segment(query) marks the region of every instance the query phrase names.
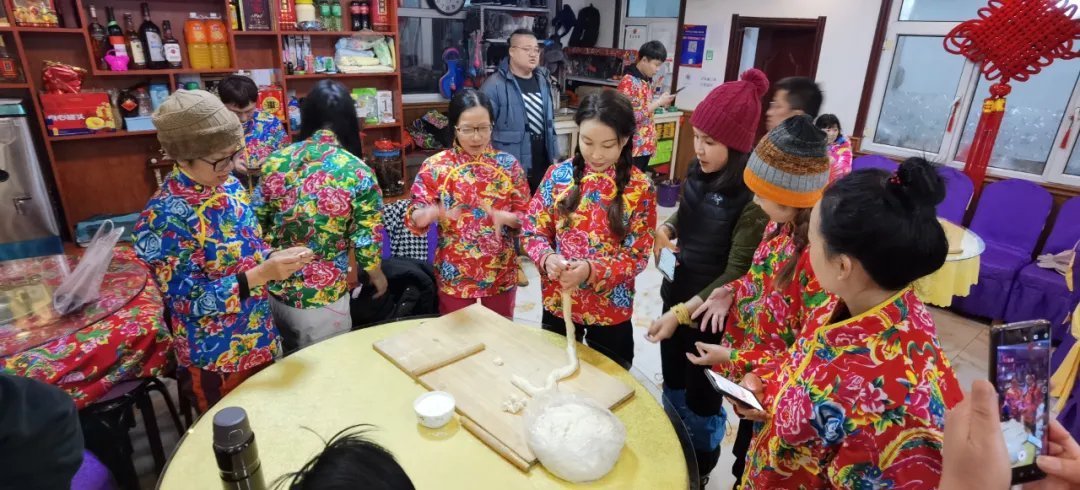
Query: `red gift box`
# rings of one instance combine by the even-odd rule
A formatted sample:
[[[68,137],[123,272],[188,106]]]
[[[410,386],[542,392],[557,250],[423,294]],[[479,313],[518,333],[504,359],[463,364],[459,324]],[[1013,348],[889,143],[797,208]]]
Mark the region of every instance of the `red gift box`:
[[[47,128],[50,135],[57,136],[88,134],[105,131],[115,131],[117,126],[114,117],[114,112],[107,93],[96,92],[74,94],[41,94],[41,101]]]
[[[274,86],[268,87],[261,87],[259,93],[257,104],[257,108],[262,112],[272,114],[278,118],[283,123],[285,122],[284,99],[284,93],[282,88]]]

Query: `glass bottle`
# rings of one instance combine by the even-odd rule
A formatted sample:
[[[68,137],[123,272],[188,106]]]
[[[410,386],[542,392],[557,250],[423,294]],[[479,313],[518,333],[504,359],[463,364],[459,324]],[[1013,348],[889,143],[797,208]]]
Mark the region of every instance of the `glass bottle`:
[[[162,26],[164,33],[162,41],[163,47],[163,54],[169,67],[174,68],[182,68],[182,49],[177,39],[173,36],[171,22],[168,20],[164,20]]]
[[[89,11],[91,23],[88,27],[88,30],[93,43],[94,55],[99,70],[107,70],[108,66],[104,59],[105,52],[108,48],[108,37],[105,27],[99,23],[96,9],[94,3],[89,3]]]
[[[163,49],[163,45],[160,28],[151,20],[148,2],[143,2],[141,5],[143,16],[143,22],[139,29],[139,37],[144,50],[144,57],[149,68],[154,69],[163,69],[168,67],[168,63],[164,56]]]
[[[131,60],[129,64],[131,69],[144,69],[148,66],[142,42],[134,27],[133,16],[130,12],[124,14],[125,27],[126,29],[125,35],[127,42],[127,48]]]

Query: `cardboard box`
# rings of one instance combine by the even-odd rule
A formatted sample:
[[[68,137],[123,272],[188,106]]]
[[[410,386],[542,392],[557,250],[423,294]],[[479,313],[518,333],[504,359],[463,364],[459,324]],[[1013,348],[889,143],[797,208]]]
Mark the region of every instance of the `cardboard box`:
[[[54,4],[52,0],[11,0],[10,4],[16,25],[30,27],[54,27],[58,26],[58,20],[55,10]]]
[[[88,134],[106,131],[115,131],[117,127],[117,122],[114,118],[114,111],[107,93],[101,92],[90,92],[77,94],[41,94],[41,101],[47,128],[50,135],[57,136]]]
[[[257,108],[262,112],[272,114],[278,118],[283,123],[286,121],[285,116],[285,101],[283,89],[274,85],[269,87],[261,87],[259,93],[257,104]]]
[[[243,28],[247,31],[267,31],[271,30],[271,23],[274,19],[271,13],[268,0],[241,0],[241,11]]]

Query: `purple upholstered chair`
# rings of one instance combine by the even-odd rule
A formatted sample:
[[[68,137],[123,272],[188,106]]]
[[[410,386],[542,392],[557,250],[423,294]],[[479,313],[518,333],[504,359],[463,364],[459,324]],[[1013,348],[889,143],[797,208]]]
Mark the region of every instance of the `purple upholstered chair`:
[[[89,451],[83,450],[83,461],[79,469],[72,479],[71,490],[116,490],[113,479],[107,468]]]
[[[1034,247],[1045,225],[1052,203],[1050,193],[1036,184],[1023,180],[1011,179],[987,185],[978,203],[970,229],[980,236],[986,244],[986,251],[982,254],[978,282],[971,290],[970,296],[957,298],[953,305],[958,311],[992,319],[1002,319],[1015,280],[1020,269],[1031,262]]]
[[[886,157],[879,155],[867,155],[856,158],[852,163],[852,171],[871,168],[881,169],[891,173],[895,173],[899,165],[894,161]]]
[[[962,224],[965,214],[974,192],[974,186],[970,178],[960,170],[943,165],[937,167],[938,172],[945,181],[946,193],[944,201],[937,206],[937,212],[938,216],[957,224]]]
[[[1080,287],[1076,287],[1070,292],[1067,287],[1064,276],[1054,270],[1041,268],[1035,262],[1027,265],[1021,270],[1010,295],[1004,318],[1008,322],[1039,319],[1045,319],[1051,322],[1053,330],[1052,338],[1061,340],[1068,331],[1067,325],[1062,323],[1080,299]],[[1040,254],[1055,254],[1075,248],[1080,240],[1080,196],[1065,202],[1059,212],[1052,230]]]

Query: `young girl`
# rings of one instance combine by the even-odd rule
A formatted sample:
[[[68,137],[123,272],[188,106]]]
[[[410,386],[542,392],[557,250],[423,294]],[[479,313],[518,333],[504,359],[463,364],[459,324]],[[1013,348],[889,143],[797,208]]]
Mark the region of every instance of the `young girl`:
[[[565,334],[561,302],[561,290],[572,291],[572,321],[576,324],[576,337],[626,367],[631,366],[634,353],[631,321],[635,278],[646,266],[653,241],[652,231],[656,222],[655,194],[649,179],[632,164],[630,142],[635,129],[632,105],[624,96],[612,90],[584,97],[575,117],[579,130],[579,146],[573,159],[550,167],[530,204],[524,235],[524,245],[530,257],[541,269],[544,298],[543,328]]]
[[[713,291],[708,300],[693,313],[693,318],[701,318],[701,328],[717,332],[730,312],[733,317],[724,331],[722,345],[732,349],[730,359],[718,354],[730,352],[718,345],[698,342],[695,347],[699,355],[687,354],[690,361],[700,365],[723,363],[721,373],[732,379],[740,379],[744,373],[761,369],[764,362],[787,350],[803,327],[824,322],[835,304],[835,299],[821,289],[809,267],[807,228],[811,209],[820,197],[828,179],[828,160],[825,153],[825,135],[813,125],[810,116],[798,115],[783,121],[759,143],[748,163],[744,175],[745,184],[756,194],[755,199],[771,220],[747,274],[735,281]],[[735,461],[733,472],[737,480],[741,477],[752,432],[752,423],[742,420],[734,447]]]
[[[828,148],[831,165],[830,170],[830,182],[834,182],[845,175],[851,172],[851,168],[853,155],[850,141],[843,135],[839,119],[833,114],[821,114],[815,122],[816,126],[826,132],[828,139]]]
[[[511,232],[520,228],[528,204],[529,190],[524,172],[513,155],[493,149],[491,145],[493,113],[490,101],[484,92],[466,88],[454,96],[449,107],[449,119],[456,136],[453,148],[432,156],[423,163],[412,188],[412,201],[405,221],[414,234],[423,235],[435,220],[439,220],[439,238],[435,267],[438,281],[440,314],[446,314],[465,307],[479,299],[487,307],[509,318],[513,318],[516,292],[517,266]]]
[[[722,84],[713,90],[694,113],[692,119],[696,159],[691,162],[677,213],[657,228],[655,249],[658,261],[661,249],[669,249],[677,254],[678,261],[672,281],[664,280],[661,291],[666,313],[650,325],[648,340],[671,336],[660,342],[665,400],[671,402],[692,434],[700,475],[706,479],[719,459],[719,445],[724,435],[725,418],[721,411],[722,398],[709,384],[702,367],[689,362],[685,353],[695,352],[695,342],[720,343],[720,334],[678,327],[680,317],[689,325],[690,312],[699,307],[713,290],[743,276],[749,268],[754,252],[761,240],[768,217],[752,200],[753,195],[742,179],[759,121],[762,97],[769,86],[764,73],[753,68],[742,74],[741,80]],[[670,241],[678,238],[678,249]]]
[[[744,488],[890,488],[902,485],[931,489],[940,480],[944,414],[963,397],[954,373],[940,348],[931,314],[914,293],[911,282],[940,268],[949,248],[943,231],[936,219],[935,207],[944,197],[944,184],[931,165],[917,157],[904,162],[893,176],[879,170],[857,171],[832,185],[814,209],[809,228],[811,266],[822,286],[842,299],[828,325],[806,325],[791,350],[769,364],[775,373],[767,379],[748,374],[743,383],[755,392],[767,412],[751,411],[744,416],[762,422],[754,439]]]

